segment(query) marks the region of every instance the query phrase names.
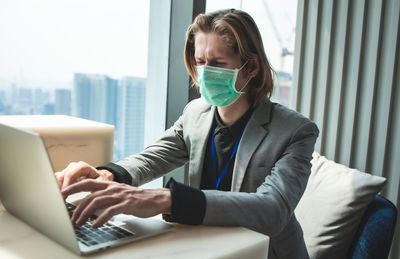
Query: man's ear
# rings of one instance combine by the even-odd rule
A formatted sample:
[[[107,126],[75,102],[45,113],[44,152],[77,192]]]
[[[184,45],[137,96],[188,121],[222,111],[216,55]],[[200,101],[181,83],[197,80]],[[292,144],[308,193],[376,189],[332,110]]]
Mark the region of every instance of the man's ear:
[[[255,59],[251,59],[248,61],[247,70],[247,71],[250,77],[253,78],[258,74],[260,70],[260,66],[259,63],[258,58],[253,58]]]

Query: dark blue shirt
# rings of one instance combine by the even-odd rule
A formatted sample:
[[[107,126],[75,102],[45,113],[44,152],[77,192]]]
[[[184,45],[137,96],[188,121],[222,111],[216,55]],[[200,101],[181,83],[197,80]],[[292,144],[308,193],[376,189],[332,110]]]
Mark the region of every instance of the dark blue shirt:
[[[231,191],[232,175],[236,154],[232,158],[229,163],[236,141],[241,137],[244,126],[251,116],[253,109],[250,108],[244,115],[231,125],[227,126],[223,123],[216,109],[214,115],[213,126],[215,126],[214,139],[216,162],[216,172],[214,171],[212,158],[211,145],[212,131],[208,139],[202,174],[201,189],[216,189],[216,182],[222,172],[227,164],[229,162],[227,170],[226,174],[223,177],[218,187],[218,190]]]

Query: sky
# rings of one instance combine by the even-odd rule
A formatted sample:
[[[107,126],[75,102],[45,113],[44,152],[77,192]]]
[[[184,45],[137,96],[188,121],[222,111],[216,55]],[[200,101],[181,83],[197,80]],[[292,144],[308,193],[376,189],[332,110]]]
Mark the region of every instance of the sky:
[[[106,74],[118,78],[129,75],[134,76],[145,77],[147,73],[147,52],[149,9],[149,1],[115,0],[70,0],[66,1],[58,0],[1,0],[0,5],[0,79],[16,81],[20,85],[40,84],[36,87],[45,87],[45,83],[72,81],[74,72]]]
[[[147,77],[147,53],[149,9],[149,0],[21,0],[0,0],[0,88],[5,84],[13,82],[19,87],[66,88],[72,86],[73,72],[105,74],[115,78],[126,76]],[[263,36],[264,45],[269,59],[275,69],[291,71],[291,57],[284,59],[284,66],[282,67],[281,49],[283,45],[293,49],[296,11],[297,0],[267,0],[267,6],[271,11],[271,15],[267,15],[265,4],[260,0],[207,0],[207,11],[225,8],[242,8],[253,16]],[[279,34],[274,33],[272,23],[279,27]],[[282,39],[280,44],[278,38]]]

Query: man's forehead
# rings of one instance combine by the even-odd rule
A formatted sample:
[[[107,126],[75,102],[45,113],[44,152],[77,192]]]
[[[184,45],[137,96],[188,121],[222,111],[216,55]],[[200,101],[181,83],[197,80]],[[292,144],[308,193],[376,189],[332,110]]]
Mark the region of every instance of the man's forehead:
[[[216,33],[198,33],[195,37],[195,57],[198,58],[205,56],[215,59],[220,59],[228,57],[234,54],[232,49],[226,42],[224,38]]]

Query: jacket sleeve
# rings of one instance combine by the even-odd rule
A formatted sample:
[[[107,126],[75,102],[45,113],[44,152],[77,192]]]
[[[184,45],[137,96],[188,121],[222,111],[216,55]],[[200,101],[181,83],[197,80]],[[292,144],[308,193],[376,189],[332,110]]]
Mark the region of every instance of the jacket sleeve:
[[[188,152],[183,139],[183,114],[174,124],[173,126],[164,132],[162,137],[155,143],[149,146],[142,152],[131,156],[117,162],[115,164],[121,168],[125,169],[125,172],[129,173],[131,180],[130,184],[137,186],[141,185],[164,175],[170,171],[184,165],[188,160]]]
[[[232,192],[226,192],[211,190],[207,190],[203,191],[206,198],[206,210],[203,224],[212,225],[232,225],[245,227],[267,235],[272,237],[280,233],[290,220],[294,210],[298,203],[305,189],[310,174],[312,154],[315,142],[318,135],[318,128],[313,122],[309,121],[300,126],[292,135],[289,142],[284,151],[264,181],[257,189],[256,193]]]

